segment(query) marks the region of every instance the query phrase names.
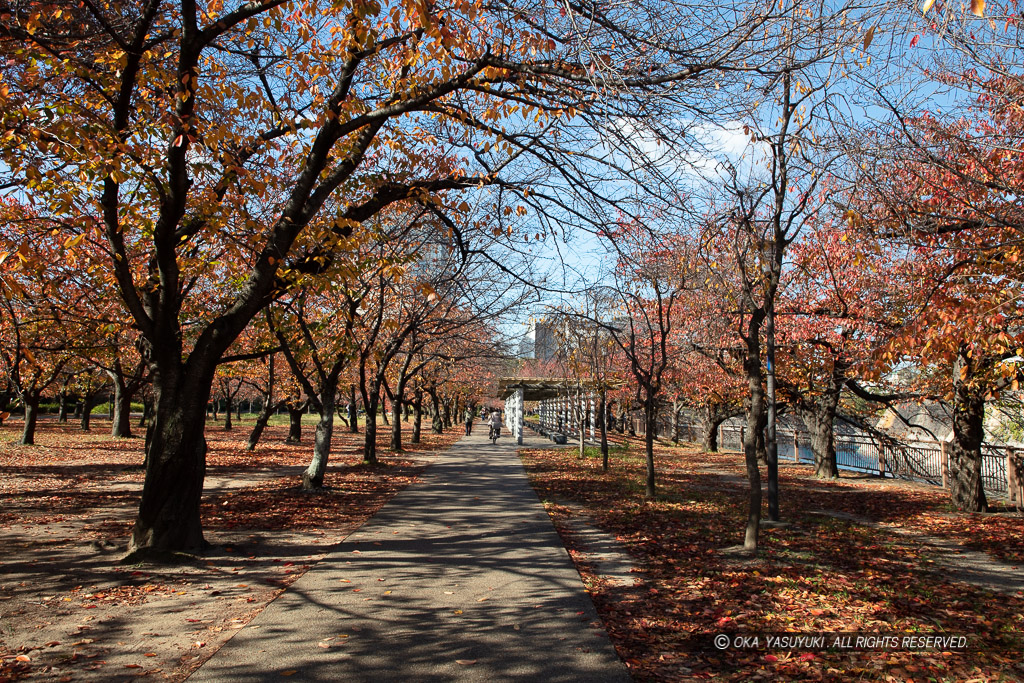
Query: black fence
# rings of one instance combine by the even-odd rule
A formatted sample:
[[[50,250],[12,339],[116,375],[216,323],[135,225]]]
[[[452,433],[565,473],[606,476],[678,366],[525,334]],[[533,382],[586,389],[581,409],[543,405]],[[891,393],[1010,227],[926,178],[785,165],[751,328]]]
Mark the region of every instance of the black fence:
[[[944,468],[947,461],[943,444],[929,441],[899,441],[883,442],[868,435],[835,434],[837,464],[840,469],[875,474],[882,476],[924,482],[940,486],[945,485]],[[1014,449],[1005,446],[985,445],[982,450],[982,481],[986,492],[1005,497],[1009,492],[1008,462]],[[779,460],[813,465],[814,459],[808,434],[802,432],[780,431],[777,436]],[[741,450],[743,427],[721,426],[719,447]]]

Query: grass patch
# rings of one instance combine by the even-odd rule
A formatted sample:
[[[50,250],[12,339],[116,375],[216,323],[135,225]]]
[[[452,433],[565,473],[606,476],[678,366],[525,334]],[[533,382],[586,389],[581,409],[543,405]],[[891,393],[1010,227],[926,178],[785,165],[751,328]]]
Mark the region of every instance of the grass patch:
[[[629,451],[629,447],[624,444],[609,444],[608,449],[609,457],[620,457],[626,455]],[[601,450],[599,446],[585,446],[584,451],[584,458],[602,458]]]

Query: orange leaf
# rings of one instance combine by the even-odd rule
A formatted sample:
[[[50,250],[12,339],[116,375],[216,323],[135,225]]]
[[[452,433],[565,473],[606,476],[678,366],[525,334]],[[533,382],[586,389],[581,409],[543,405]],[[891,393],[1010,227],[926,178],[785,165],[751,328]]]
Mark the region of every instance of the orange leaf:
[[[986,4],[985,0],[971,0],[971,12],[977,16],[981,17],[984,16],[984,12]]]

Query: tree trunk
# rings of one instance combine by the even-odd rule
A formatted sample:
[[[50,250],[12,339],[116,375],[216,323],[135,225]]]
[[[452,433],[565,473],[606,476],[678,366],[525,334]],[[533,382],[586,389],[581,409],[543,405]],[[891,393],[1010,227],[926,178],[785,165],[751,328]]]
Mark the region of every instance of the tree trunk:
[[[762,499],[761,478],[758,461],[759,437],[765,421],[765,410],[760,357],[759,330],[760,320],[757,315],[752,315],[747,334],[747,353],[744,359],[744,369],[748,384],[749,393],[743,447],[749,485],[748,511],[744,542],[744,549],[752,553],[757,552]]]
[[[81,429],[84,431],[90,431],[90,423],[92,411],[96,404],[96,396],[94,395],[86,394],[83,398],[83,402],[81,418]]]
[[[834,420],[836,408],[838,404],[838,395],[835,395],[835,402],[819,400],[811,411],[801,411],[801,417],[809,433],[811,447],[814,459],[816,477],[827,479],[838,479],[839,475],[835,446],[834,431]]]
[[[653,449],[654,444],[657,415],[657,409],[654,403],[654,397],[649,397],[644,407],[645,425],[645,450],[646,464],[645,497],[652,500],[656,497],[655,478],[655,467]]]
[[[289,433],[285,443],[294,444],[301,443],[302,417],[305,406],[296,407],[292,405],[287,406],[289,417]]]
[[[59,402],[58,423],[68,423],[69,401],[69,397],[67,391],[63,390],[60,393],[58,398]]]
[[[984,437],[984,416],[985,412],[984,389],[976,385],[974,359],[968,356],[969,350],[965,345],[960,347],[953,369],[954,385],[953,416],[953,439],[950,444],[948,465],[950,490],[953,505],[957,510],[965,512],[988,512],[988,505],[981,475],[982,465],[981,447]]]
[[[358,433],[358,413],[356,399],[356,389],[354,384],[350,384],[349,416],[349,427],[350,433]]]
[[[702,429],[701,444],[703,452],[713,453],[719,451],[718,434],[719,428],[724,421],[723,416],[718,411],[711,407],[705,407],[703,417],[701,423]]]
[[[132,397],[124,383],[120,378],[115,378],[113,383],[114,389],[114,417],[111,429],[111,436],[118,438],[128,438],[132,437],[130,420],[131,400]]]
[[[436,394],[436,392],[428,390],[428,394],[431,399],[432,432],[436,434],[443,434],[443,427],[441,409],[439,400]]]
[[[280,407],[280,403],[276,405],[269,401],[267,401],[259,415],[248,439],[247,450],[253,453],[270,418],[276,410]]]
[[[400,380],[396,388],[394,396],[392,399],[392,424],[390,450],[394,452],[402,452],[402,426],[401,422],[403,401],[403,396],[405,389],[404,381]]]
[[[153,408],[154,408],[152,399],[148,398],[144,394],[143,403],[143,412],[137,426],[141,428],[147,426],[153,415]]]
[[[37,422],[40,398],[38,394],[34,396],[23,396],[24,408],[24,424],[20,445],[33,445]]]
[[[681,407],[678,401],[673,401],[672,407],[671,428],[671,441],[675,444],[679,444],[679,414]]]
[[[225,392],[225,408],[224,412],[225,416],[224,429],[226,431],[231,431],[233,428],[232,422],[233,400],[229,393]]]
[[[330,453],[333,433],[335,405],[336,386],[327,382],[322,388],[320,400],[320,419],[316,427],[312,460],[303,474],[302,481],[303,490],[321,490]]]
[[[378,399],[373,393],[380,390],[376,387],[372,387],[372,393],[365,398],[364,402],[366,413],[366,417],[364,435],[364,453],[363,462],[370,464],[378,464],[376,445],[376,417],[378,406]]]
[[[146,474],[139,511],[132,532],[126,561],[151,559],[167,552],[198,553],[206,547],[200,520],[200,501],[204,482],[207,446],[204,435],[206,413],[212,377],[186,377],[184,369],[176,373],[158,374],[154,376],[156,411],[147,433]]]
[[[413,404],[413,415],[414,415],[412,435],[410,441],[411,444],[419,444],[421,440],[422,412],[423,390],[417,389],[415,393],[415,401]]]
[[[451,414],[450,405],[450,401],[442,401],[442,410],[443,424],[444,428],[451,428],[452,426]]]
[[[601,417],[600,422],[600,445],[602,460],[602,469],[605,473],[609,471],[609,453],[607,433],[606,404],[606,396],[604,390],[599,393],[599,407],[598,412]]]

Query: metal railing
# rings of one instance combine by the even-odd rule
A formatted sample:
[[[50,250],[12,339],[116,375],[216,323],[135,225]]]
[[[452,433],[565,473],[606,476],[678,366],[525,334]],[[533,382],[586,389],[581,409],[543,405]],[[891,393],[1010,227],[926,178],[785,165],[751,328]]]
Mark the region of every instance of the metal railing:
[[[871,473],[881,476],[924,482],[940,486],[944,485],[943,460],[943,444],[926,441],[905,441],[890,439],[883,442],[868,435],[835,434],[837,466],[843,470]],[[1010,477],[1007,471],[1008,456],[1015,451],[1010,447],[985,444],[982,448],[981,475],[985,493],[1005,497],[1009,495]],[[801,464],[815,464],[807,432],[780,431],[777,438],[780,462],[797,462]],[[719,442],[721,448],[742,450],[743,428],[723,425],[720,429]],[[679,435],[697,433],[693,425],[686,425]]]

